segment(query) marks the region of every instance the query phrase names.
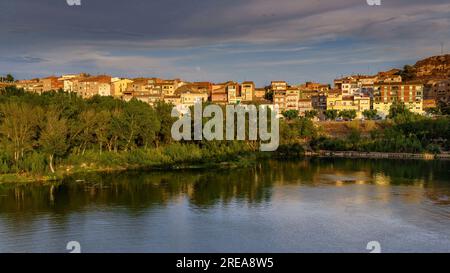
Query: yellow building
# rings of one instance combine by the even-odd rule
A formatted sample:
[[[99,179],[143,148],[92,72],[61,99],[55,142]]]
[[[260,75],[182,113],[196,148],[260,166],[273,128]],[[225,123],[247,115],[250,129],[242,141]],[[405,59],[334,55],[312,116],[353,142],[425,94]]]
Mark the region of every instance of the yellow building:
[[[178,88],[184,85],[186,83],[181,82],[181,80],[179,79],[176,79],[172,80],[163,80],[161,84],[161,88],[163,95],[172,96]]]
[[[285,97],[285,110],[299,110],[299,104],[300,94],[300,90],[296,88],[289,88],[286,90]]]
[[[369,96],[363,95],[359,95],[345,96],[340,93],[330,93],[327,98],[327,110],[335,110],[339,111],[348,110],[352,110],[356,111],[357,117],[358,119],[363,117],[362,113],[366,110],[371,110],[371,100]]]
[[[298,104],[298,110],[300,115],[304,115],[306,111],[310,111],[314,110],[313,106],[312,101],[311,99],[299,99]]]
[[[195,103],[200,102],[206,102],[208,99],[208,95],[207,93],[197,92],[187,92],[181,94],[181,104],[188,106],[193,106]]]
[[[164,96],[163,100],[165,103],[172,104],[176,106],[181,104],[181,96],[179,95],[167,95],[169,96]]]
[[[226,89],[228,101],[229,104],[235,104],[240,103],[239,88],[239,84],[234,82],[228,82],[226,86]]]
[[[119,80],[115,80],[111,83],[112,87],[111,85],[112,90],[111,95],[115,97],[122,97],[124,92],[127,90],[127,85],[133,83],[133,80],[127,79],[117,79]]]
[[[243,82],[241,88],[241,95],[244,101],[252,101],[254,96],[255,89],[255,85],[254,82],[246,81],[248,82]]]
[[[275,92],[278,91],[285,91],[287,88],[288,87],[287,82],[283,81],[272,81],[271,84],[271,90]]]

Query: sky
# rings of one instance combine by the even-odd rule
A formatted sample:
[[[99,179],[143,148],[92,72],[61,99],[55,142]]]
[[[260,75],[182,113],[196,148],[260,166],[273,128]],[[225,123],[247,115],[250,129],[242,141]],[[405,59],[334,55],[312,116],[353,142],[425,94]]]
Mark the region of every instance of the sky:
[[[450,0],[381,0],[381,6],[369,6],[366,0],[81,0],[81,6],[69,6],[65,0],[0,0],[0,74],[12,73],[18,79],[83,72],[126,77],[140,77],[182,78],[187,81],[204,81],[221,82],[229,80],[241,81],[252,80],[259,86],[264,86],[272,80],[285,80],[292,84],[297,84],[307,81],[330,83],[337,77],[356,73],[367,74],[415,63],[419,59],[440,54],[442,44],[445,53],[450,53]]]

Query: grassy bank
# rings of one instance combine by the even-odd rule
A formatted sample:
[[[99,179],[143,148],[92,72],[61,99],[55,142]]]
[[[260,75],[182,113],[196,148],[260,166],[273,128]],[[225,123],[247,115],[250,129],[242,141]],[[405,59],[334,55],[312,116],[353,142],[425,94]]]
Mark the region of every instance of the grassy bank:
[[[428,160],[450,160],[450,154],[406,153],[361,152],[353,151],[306,151],[303,145],[298,144],[282,145],[277,152],[267,153],[256,151],[244,143],[230,143],[226,145],[222,144],[214,148],[210,145],[203,147],[192,144],[175,144],[155,149],[140,149],[129,152],[104,152],[100,154],[94,151],[87,151],[83,155],[69,156],[66,160],[59,162],[54,173],[48,171],[40,173],[16,173],[0,174],[0,183],[21,183],[55,181],[60,180],[67,176],[81,173],[98,172],[106,173],[133,170],[143,170],[147,171],[158,170],[203,169],[215,169],[247,167],[255,164],[258,160],[271,158],[280,160],[287,159],[298,159],[310,157],[347,158],[356,159],[360,158],[373,159],[405,159]]]
[[[194,168],[230,168],[246,166],[254,163],[257,159],[268,157],[270,154],[265,154],[255,150],[249,143],[241,142],[210,142],[212,143],[194,144],[186,144],[176,143],[157,148],[143,149],[137,149],[126,152],[101,152],[90,150],[86,151],[82,154],[73,154],[64,159],[57,161],[55,165],[55,172],[53,173],[47,168],[32,172],[21,172],[0,174],[0,183],[44,181],[59,180],[66,176],[78,173],[95,172],[109,172],[141,169],[144,170],[154,170],[169,169],[167,170]],[[46,166],[46,158],[42,157],[43,162],[36,165]]]

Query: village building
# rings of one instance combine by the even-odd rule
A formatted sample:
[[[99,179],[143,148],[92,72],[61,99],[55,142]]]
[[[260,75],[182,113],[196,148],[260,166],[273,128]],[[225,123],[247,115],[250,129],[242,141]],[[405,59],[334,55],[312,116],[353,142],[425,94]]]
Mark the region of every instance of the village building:
[[[42,92],[55,91],[60,90],[58,89],[63,89],[64,85],[62,80],[61,82],[58,77],[54,76],[49,76],[51,77],[47,77],[40,80],[42,83]]]
[[[112,79],[111,86],[111,94],[113,97],[120,98],[123,96],[124,92],[128,91],[127,90],[128,85],[133,83],[133,80],[124,78],[114,78],[116,79]]]
[[[246,101],[251,101],[254,99],[255,93],[255,86],[254,82],[250,81],[246,81],[242,83],[241,88],[241,95],[243,100]]]
[[[407,83],[403,82],[404,83],[376,83],[374,87],[373,102],[373,109],[377,111],[380,116],[385,117],[389,114],[389,111],[393,103],[404,103],[413,113],[423,114],[423,96],[424,88],[423,84],[411,82]]]
[[[33,79],[29,80],[20,80],[16,82],[16,87],[19,88],[24,89],[25,92],[36,93],[41,94],[43,91],[43,83],[38,79]]]
[[[81,79],[77,82],[76,82],[74,87],[78,95],[84,98],[90,98],[96,95],[105,96],[111,96],[111,77],[106,75],[100,75],[98,76],[89,77]]]
[[[254,91],[254,99],[259,100],[264,99],[267,92],[265,88],[255,88]]]
[[[363,112],[371,109],[371,101],[370,97],[362,94],[346,95],[340,92],[334,92],[328,94],[327,101],[327,110],[337,110],[338,112],[348,110],[353,110],[356,112],[357,118],[363,118]]]

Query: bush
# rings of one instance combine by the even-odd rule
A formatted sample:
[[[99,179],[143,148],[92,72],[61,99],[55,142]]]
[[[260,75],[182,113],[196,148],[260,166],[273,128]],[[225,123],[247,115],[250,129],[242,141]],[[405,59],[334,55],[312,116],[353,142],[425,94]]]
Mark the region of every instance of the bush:
[[[44,154],[36,152],[32,152],[31,154],[27,156],[22,160],[20,164],[20,168],[28,172],[36,174],[42,174],[46,172],[47,168],[47,162],[46,157]]]

